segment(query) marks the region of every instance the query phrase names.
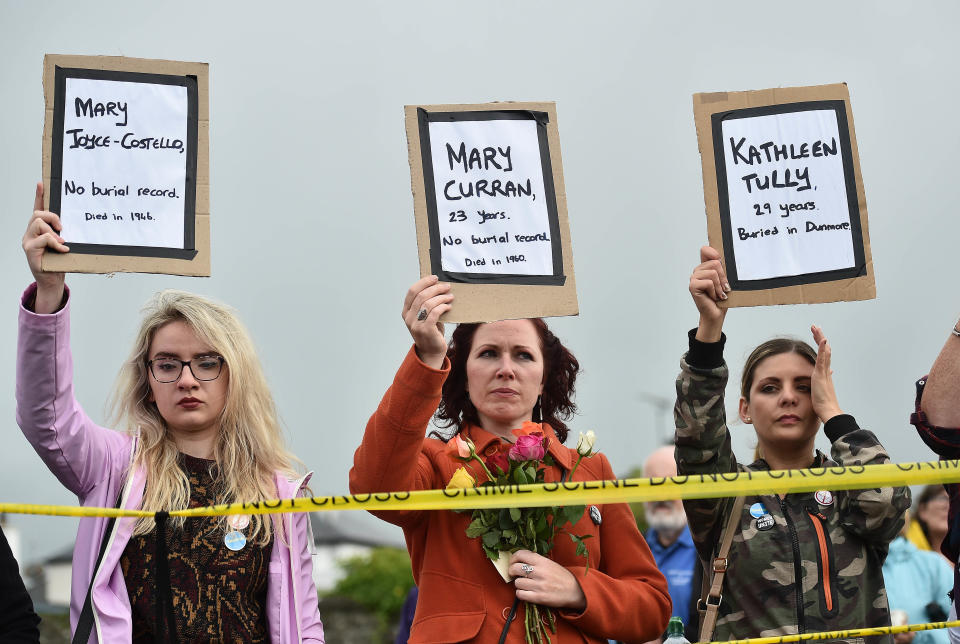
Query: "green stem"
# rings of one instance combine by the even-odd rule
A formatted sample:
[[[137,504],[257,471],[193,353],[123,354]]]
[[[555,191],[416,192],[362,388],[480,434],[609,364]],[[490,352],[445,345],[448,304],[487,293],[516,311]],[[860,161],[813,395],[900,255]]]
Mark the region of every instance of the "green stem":
[[[492,482],[496,482],[496,479],[490,471],[482,460],[477,456],[475,452],[470,456],[479,463],[488,477],[488,480]]]
[[[578,458],[575,464],[571,470],[569,479],[572,483],[573,479],[573,476],[582,459],[583,459],[583,455],[578,454]]]
[[[525,623],[525,637],[527,644],[535,644],[531,630],[530,619],[531,615],[530,604],[524,601]]]

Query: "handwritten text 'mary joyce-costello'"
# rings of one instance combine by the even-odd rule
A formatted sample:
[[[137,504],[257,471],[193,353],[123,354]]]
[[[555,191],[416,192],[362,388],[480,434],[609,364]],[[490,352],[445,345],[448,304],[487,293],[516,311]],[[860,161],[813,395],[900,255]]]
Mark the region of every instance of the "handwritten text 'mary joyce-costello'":
[[[67,78],[63,121],[61,207],[65,238],[72,242],[121,245],[179,247],[183,245],[184,192],[186,185],[187,116],[187,90],[181,86],[80,78]]]

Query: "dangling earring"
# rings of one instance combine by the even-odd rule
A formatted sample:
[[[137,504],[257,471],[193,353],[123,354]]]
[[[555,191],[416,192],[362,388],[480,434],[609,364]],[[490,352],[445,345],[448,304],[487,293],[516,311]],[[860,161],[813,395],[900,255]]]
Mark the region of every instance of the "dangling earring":
[[[537,401],[533,409],[533,421],[537,423],[542,423],[542,403],[541,405],[542,396],[538,395]]]

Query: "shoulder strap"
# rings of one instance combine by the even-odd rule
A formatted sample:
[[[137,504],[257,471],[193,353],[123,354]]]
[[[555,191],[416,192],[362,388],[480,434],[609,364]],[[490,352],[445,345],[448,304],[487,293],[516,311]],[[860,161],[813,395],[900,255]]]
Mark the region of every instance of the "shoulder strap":
[[[76,644],[87,644],[93,627],[94,621],[92,605],[92,589],[96,576],[105,554],[117,517],[110,517],[101,544],[100,550],[94,566],[85,599],[71,643]],[[120,508],[123,491],[122,485],[114,507]]]
[[[728,567],[728,556],[733,537],[738,528],[743,506],[745,502],[745,497],[736,497],[733,503],[722,534],[720,546],[712,566],[712,581],[708,581],[710,577],[710,570],[705,570],[702,597],[698,604],[698,610],[703,614],[699,642],[709,642],[712,638],[718,616],[719,605],[722,600],[722,590],[724,577]]]

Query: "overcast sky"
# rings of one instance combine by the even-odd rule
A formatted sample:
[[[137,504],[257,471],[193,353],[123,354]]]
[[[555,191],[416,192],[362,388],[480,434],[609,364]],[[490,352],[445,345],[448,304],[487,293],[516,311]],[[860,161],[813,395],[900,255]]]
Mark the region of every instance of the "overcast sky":
[[[520,100],[556,100],[581,315],[550,323],[583,364],[574,429],[594,429],[616,472],[627,472],[672,431],[666,412],[687,332],[698,320],[686,284],[706,235],[701,171],[691,103],[692,93],[847,82],[850,90],[867,201],[878,297],[873,301],[732,310],[726,326],[733,380],[750,348],[774,334],[807,336],[810,323],[822,325],[834,348],[834,372],[841,406],[878,434],[897,462],[932,458],[908,423],[914,380],[928,369],[960,310],[957,257],[960,223],[950,186],[956,184],[958,12],[955,2],[806,2],[801,4],[658,2],[314,2],[28,3],[3,0],[0,21],[2,108],[0,174],[2,303],[0,357],[0,418],[7,419],[0,464],[0,501],[72,505],[77,502],[49,473],[16,428],[13,398],[17,301],[30,276],[19,245],[40,171],[44,111],[41,76],[44,53],[119,55],[210,63],[212,277],[70,275],[76,396],[99,422],[119,366],[132,341],[142,303],[159,288],[174,287],[198,292],[233,304],[253,334],[295,452],[316,472],[311,485],[316,494],[342,493],[361,432],[411,342],[399,314],[404,291],[419,275],[402,105]],[[27,564],[72,544],[77,523],[70,518],[9,516],[25,537],[23,558]],[[735,448],[745,456],[753,444],[751,428],[734,424]]]

